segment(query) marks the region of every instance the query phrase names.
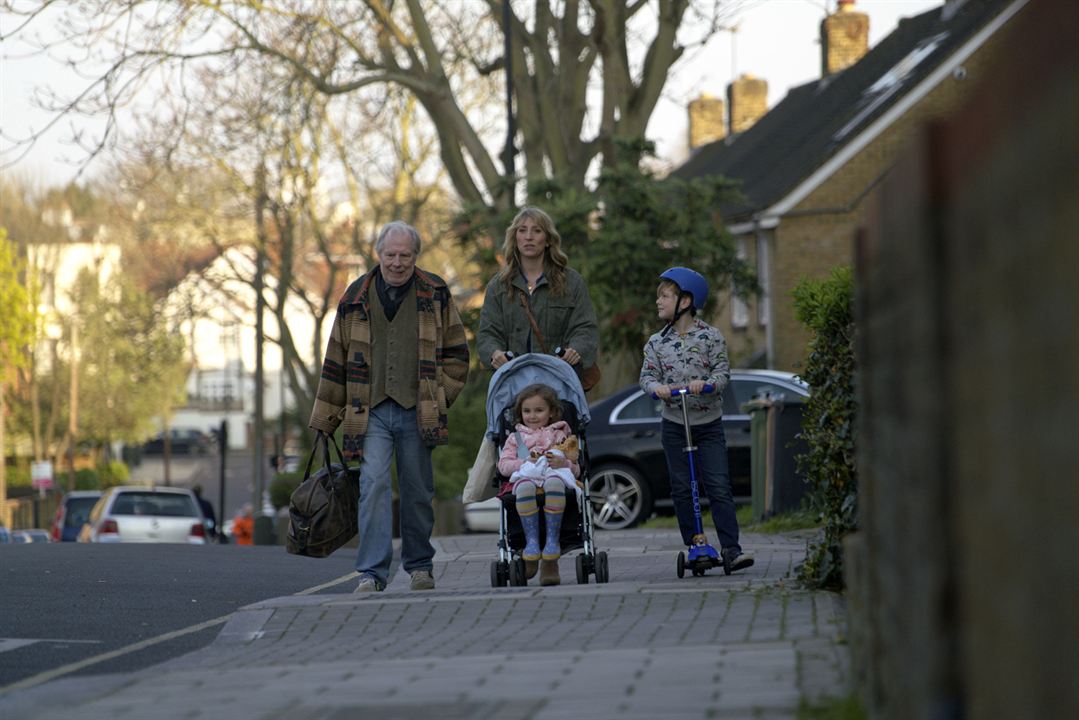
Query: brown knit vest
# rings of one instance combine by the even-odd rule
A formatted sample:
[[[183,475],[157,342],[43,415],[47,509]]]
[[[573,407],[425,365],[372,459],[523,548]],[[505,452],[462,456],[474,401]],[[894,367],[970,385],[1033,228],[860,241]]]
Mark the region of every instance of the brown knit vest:
[[[372,366],[370,407],[374,407],[387,398],[391,399],[406,409],[415,407],[417,400],[418,370],[418,319],[416,301],[415,283],[413,283],[399,306],[392,322],[387,319],[377,291],[372,287],[369,296]]]

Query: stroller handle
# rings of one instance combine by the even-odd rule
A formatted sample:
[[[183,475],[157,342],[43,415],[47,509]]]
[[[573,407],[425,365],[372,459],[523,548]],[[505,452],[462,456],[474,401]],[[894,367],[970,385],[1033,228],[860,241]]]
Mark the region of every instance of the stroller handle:
[[[686,395],[691,394],[687,386],[681,387],[672,387],[671,390],[672,397],[676,395]],[[715,391],[715,385],[711,384],[705,384],[700,394],[709,394]],[[660,399],[656,393],[652,393],[651,396],[654,399]]]

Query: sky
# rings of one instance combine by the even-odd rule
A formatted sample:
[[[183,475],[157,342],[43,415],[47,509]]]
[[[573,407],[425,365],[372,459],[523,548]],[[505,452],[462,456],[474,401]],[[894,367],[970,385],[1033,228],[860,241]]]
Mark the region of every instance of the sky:
[[[686,106],[703,92],[722,98],[734,74],[748,73],[769,81],[769,108],[779,102],[790,88],[820,77],[819,24],[827,9],[834,9],[837,0],[751,0],[734,20],[736,32],[720,31],[706,46],[695,51],[670,79],[647,131],[657,145],[657,151],[664,164],[676,165],[687,157],[686,139],[687,131]],[[51,116],[33,107],[34,89],[44,84],[62,93],[74,93],[81,87],[77,77],[57,63],[41,56],[25,57],[25,46],[6,40],[0,50],[0,126],[6,135],[23,136],[46,125]],[[76,177],[83,154],[69,142],[74,130],[95,130],[102,126],[100,120],[80,117],[61,120],[20,162],[0,172],[18,174],[40,185],[62,184]],[[941,0],[857,0],[855,9],[869,15],[871,48],[894,29],[900,18],[913,16],[942,4]],[[10,141],[0,138],[4,163],[9,160]],[[11,32],[9,17],[1,17],[0,36]],[[95,164],[85,170],[86,175],[93,176]]]

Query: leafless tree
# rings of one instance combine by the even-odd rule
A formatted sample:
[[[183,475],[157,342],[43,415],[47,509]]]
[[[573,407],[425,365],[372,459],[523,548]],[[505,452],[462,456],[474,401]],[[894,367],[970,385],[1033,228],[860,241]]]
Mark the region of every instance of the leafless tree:
[[[0,0],[14,19],[8,34],[27,34],[41,16],[60,13],[57,35],[40,42],[53,51],[65,47],[73,70],[98,67],[75,98],[44,97],[54,112],[87,112],[108,118],[101,136],[81,139],[93,155],[114,141],[118,113],[145,94],[182,93],[185,80],[197,68],[221,75],[246,72],[256,56],[288,68],[325,96],[385,94],[388,87],[403,88],[424,108],[437,133],[441,162],[461,202],[505,207],[512,204],[511,185],[496,162],[497,129],[506,129],[494,103],[502,83],[503,51],[503,0],[365,0],[354,2],[335,0],[220,0],[216,2],[158,2],[154,0],[87,0],[61,8],[54,0]],[[553,178],[582,189],[594,161],[614,162],[616,141],[642,137],[670,73],[689,47],[706,41],[743,0],[538,0],[509,7],[511,60],[517,119],[528,179]]]

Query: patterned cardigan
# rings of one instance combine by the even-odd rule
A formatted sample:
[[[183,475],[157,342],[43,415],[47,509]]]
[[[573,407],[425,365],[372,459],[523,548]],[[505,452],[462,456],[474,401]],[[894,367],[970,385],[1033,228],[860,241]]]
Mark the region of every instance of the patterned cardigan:
[[[343,423],[343,453],[347,459],[362,459],[364,439],[368,423],[372,372],[384,372],[385,368],[372,368],[367,361],[372,358],[369,296],[375,275],[380,270],[378,266],[349,285],[340,301],[326,351],[309,427],[332,434]],[[459,394],[467,378],[469,363],[469,352],[463,324],[446,283],[438,276],[416,268],[414,285],[418,318],[418,342],[417,415],[420,434],[428,446],[448,443],[447,410]]]

